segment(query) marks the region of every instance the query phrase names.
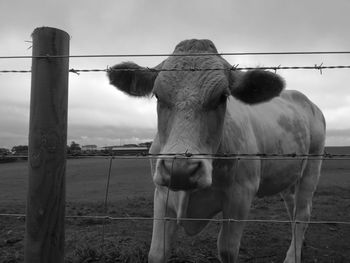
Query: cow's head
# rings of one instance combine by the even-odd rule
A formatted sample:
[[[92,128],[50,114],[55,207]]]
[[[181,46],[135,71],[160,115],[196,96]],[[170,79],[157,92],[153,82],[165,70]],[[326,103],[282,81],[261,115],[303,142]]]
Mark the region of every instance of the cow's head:
[[[175,55],[187,54],[187,56],[171,56],[153,69],[143,68],[131,62],[123,63],[116,65],[109,71],[108,76],[112,85],[132,96],[147,96],[152,94],[157,98],[158,128],[160,154],[181,154],[185,153],[198,154],[214,154],[218,151],[223,133],[223,128],[227,101],[231,95],[248,104],[261,103],[279,95],[284,85],[283,80],[276,74],[260,70],[255,70],[244,72],[231,70],[231,65],[219,55],[198,56],[197,53],[217,53],[215,46],[210,40],[185,40],[177,45],[174,52]],[[212,163],[211,159],[199,158],[174,159],[158,158],[154,178],[155,184],[167,186],[174,190],[186,190],[209,187],[212,182]],[[194,69],[211,69],[213,70],[198,71]]]

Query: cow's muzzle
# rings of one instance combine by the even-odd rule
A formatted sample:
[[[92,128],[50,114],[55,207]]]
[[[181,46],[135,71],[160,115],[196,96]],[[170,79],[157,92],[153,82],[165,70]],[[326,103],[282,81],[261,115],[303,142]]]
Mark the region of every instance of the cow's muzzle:
[[[200,159],[177,157],[179,158],[163,159],[159,159],[157,162],[157,167],[155,172],[154,179],[155,183],[162,186],[166,186],[170,189],[175,191],[182,190],[187,190],[200,189],[205,188],[210,186],[212,181],[211,176],[211,172],[212,168],[210,161],[204,159]]]

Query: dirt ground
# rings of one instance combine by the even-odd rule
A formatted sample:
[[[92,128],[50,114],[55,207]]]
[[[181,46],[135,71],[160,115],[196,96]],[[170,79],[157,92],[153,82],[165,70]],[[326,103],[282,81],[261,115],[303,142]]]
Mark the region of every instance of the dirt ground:
[[[151,238],[152,220],[130,220],[106,221],[94,219],[66,219],[66,250],[65,263],[98,262],[147,262],[147,255]],[[126,217],[133,216],[152,217],[152,199],[153,186],[150,176],[148,160],[114,160],[108,199],[108,215],[115,217]],[[103,202],[105,193],[109,159],[79,159],[77,160],[68,160],[67,171],[67,194],[66,215],[102,215],[104,210]],[[343,221],[350,222],[350,161],[328,160],[324,162],[322,175],[319,186],[314,198],[313,206],[312,221]],[[290,242],[291,232],[290,225],[285,223],[247,223],[241,245],[240,262],[282,262]],[[334,263],[350,262],[350,224],[329,223],[309,225],[303,249],[303,262]],[[27,184],[27,164],[23,162],[0,164],[0,213],[24,213]],[[217,262],[216,240],[220,223],[211,223],[202,233],[195,237],[188,237],[181,230],[175,244],[170,262]],[[24,230],[24,218],[0,216],[0,262],[8,263],[23,262]],[[251,219],[276,219],[287,220],[288,218],[283,202],[279,196],[254,200],[250,216]]]

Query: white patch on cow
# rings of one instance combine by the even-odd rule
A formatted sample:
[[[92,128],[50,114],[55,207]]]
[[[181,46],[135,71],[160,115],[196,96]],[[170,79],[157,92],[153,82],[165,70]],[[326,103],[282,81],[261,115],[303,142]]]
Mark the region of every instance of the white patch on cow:
[[[179,191],[177,194],[178,199],[177,202],[176,206],[177,208],[176,215],[177,213],[177,222],[180,226],[181,224],[181,219],[183,219],[187,217],[187,211],[190,194],[189,192],[183,191]]]

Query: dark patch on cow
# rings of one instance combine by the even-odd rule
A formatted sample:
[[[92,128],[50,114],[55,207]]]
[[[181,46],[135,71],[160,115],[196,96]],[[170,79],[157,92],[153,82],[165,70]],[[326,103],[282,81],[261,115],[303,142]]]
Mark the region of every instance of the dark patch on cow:
[[[238,124],[227,111],[226,115],[227,115],[224,122],[223,133],[223,137],[219,148],[218,153],[223,154],[233,154],[239,153],[243,146],[246,145],[247,141],[246,130],[248,130],[246,123],[242,123]]]
[[[300,92],[293,90],[286,93],[281,96],[283,97],[298,104],[299,105],[308,110],[312,113],[313,116],[317,116],[315,115],[317,114],[315,105],[303,94]]]
[[[231,117],[229,113],[226,113],[226,116],[223,129],[223,136],[217,153],[222,156],[243,153],[245,153],[246,144],[250,142],[247,139],[248,126],[244,123],[238,123]],[[226,158],[222,159],[213,159],[213,185],[223,187],[231,185],[234,179],[235,169],[237,162],[237,160],[233,158],[229,159]]]
[[[283,115],[282,117],[281,115],[277,121],[280,127],[286,132],[290,134],[294,137],[294,141],[298,144],[299,148],[305,150],[306,145],[305,144],[307,137],[306,125],[302,125],[302,123],[300,120]]]

